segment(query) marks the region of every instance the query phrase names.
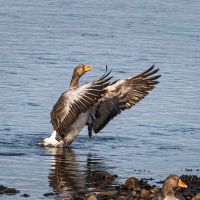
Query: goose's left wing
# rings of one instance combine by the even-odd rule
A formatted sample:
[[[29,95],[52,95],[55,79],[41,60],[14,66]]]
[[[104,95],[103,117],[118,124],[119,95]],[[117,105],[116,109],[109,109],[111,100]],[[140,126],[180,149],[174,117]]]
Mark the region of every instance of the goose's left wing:
[[[90,137],[92,133],[92,129],[95,133],[97,133],[105,127],[111,119],[112,119],[123,111],[127,109],[129,109],[136,104],[141,100],[148,94],[150,90],[154,89],[155,85],[160,82],[156,81],[160,76],[161,75],[156,75],[159,69],[155,69],[154,65],[150,67],[150,68],[136,76],[131,77],[127,79],[117,81],[110,85],[106,87],[107,92],[105,94],[102,98],[100,103],[93,108],[92,115],[92,119],[88,126],[89,132]]]

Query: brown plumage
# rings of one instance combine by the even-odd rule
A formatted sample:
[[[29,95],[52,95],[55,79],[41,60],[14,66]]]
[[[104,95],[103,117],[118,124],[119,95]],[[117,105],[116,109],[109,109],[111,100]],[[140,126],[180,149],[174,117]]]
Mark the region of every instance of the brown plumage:
[[[123,111],[132,107],[147,95],[155,86],[158,82],[157,79],[161,76],[156,74],[159,69],[155,69],[154,65],[147,70],[140,74],[123,80],[116,81],[112,83],[109,82],[112,77],[109,76],[111,72],[107,72],[107,65],[105,74],[99,78],[87,84],[79,86],[79,79],[83,74],[92,69],[92,67],[81,64],[74,69],[69,89],[61,95],[51,112],[51,122],[55,131],[52,133],[51,137],[45,139],[43,143],[44,146],[50,145],[57,146],[67,146],[71,144],[84,126],[88,124],[88,132],[91,138],[93,130],[96,134],[108,124],[108,122]]]
[[[78,88],[78,86],[79,78],[86,72],[92,69],[87,66],[83,65],[79,65],[75,68],[70,85],[70,89],[62,94],[55,105],[54,106],[50,114],[51,116],[51,122],[53,127],[62,138],[66,132],[67,133],[69,130],[71,126],[77,119],[81,113],[85,113],[87,111],[93,106],[95,105],[105,92],[105,87],[108,86],[109,82],[108,81],[112,78],[107,76],[111,73],[110,72],[106,73],[98,79],[97,79],[90,83],[83,85]],[[88,70],[83,70],[86,66]]]
[[[129,109],[136,104],[141,100],[148,94],[150,90],[154,89],[155,85],[160,82],[156,80],[161,76],[159,75],[155,75],[158,71],[160,69],[155,69],[154,65],[147,70],[140,74],[136,76],[131,77],[127,79],[117,81],[110,85],[106,87],[106,92],[104,96],[103,96],[101,100],[93,109],[93,116],[96,116],[92,118],[89,130],[89,134],[91,137],[92,133],[92,129],[95,133],[97,133],[105,127],[111,119],[112,119],[123,111],[127,109]]]
[[[162,200],[179,200],[180,198],[175,197],[174,192],[176,190],[180,187],[185,188],[187,188],[187,185],[181,180],[179,176],[175,175],[169,175],[166,179],[163,185],[163,191],[164,199]],[[183,199],[182,197],[181,199]]]
[[[165,180],[163,184],[162,190],[161,194],[159,191],[152,199],[153,200],[185,200],[184,196],[180,193],[179,194],[178,189],[183,188],[187,188],[187,185],[183,182],[179,176],[175,175],[169,175]]]

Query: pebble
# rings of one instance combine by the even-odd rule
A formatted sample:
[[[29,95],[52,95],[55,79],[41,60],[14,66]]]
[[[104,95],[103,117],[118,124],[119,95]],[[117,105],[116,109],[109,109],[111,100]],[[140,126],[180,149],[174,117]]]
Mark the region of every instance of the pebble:
[[[124,186],[125,185],[128,189],[133,189],[140,186],[139,185],[140,182],[137,178],[133,177],[129,177],[125,182]]]
[[[0,186],[0,194],[14,195],[18,193],[20,193],[20,191],[15,189],[16,188],[11,188],[1,185]]]
[[[27,198],[31,196],[28,194],[23,194],[22,193],[21,197]]]
[[[143,188],[141,191],[141,197],[148,197],[149,195],[149,191]]]
[[[194,195],[196,196],[191,199],[193,200],[200,200],[200,193],[196,194],[198,195]]]
[[[155,187],[151,189],[150,190],[150,191],[152,194],[157,193],[161,190],[160,189],[156,187]]]
[[[59,193],[50,192],[48,193],[44,193],[43,196],[48,197],[53,196],[58,194]]]
[[[132,191],[132,197],[136,197],[137,193],[136,191]]]
[[[98,200],[96,196],[95,195],[91,195],[86,199],[89,200]]]

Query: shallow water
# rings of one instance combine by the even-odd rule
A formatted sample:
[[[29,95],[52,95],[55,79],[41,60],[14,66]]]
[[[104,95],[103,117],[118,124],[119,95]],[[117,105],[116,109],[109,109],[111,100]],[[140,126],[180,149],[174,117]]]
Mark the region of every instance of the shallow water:
[[[30,194],[29,199],[49,199],[42,194],[54,191],[59,193],[54,199],[65,199],[75,192],[83,190],[100,191],[113,185],[97,185],[91,178],[91,174],[101,171],[119,175],[113,184],[122,183],[128,176],[145,177],[152,177],[157,181],[164,178],[171,173],[181,174],[190,173],[199,175],[200,154],[200,127],[199,123],[200,115],[200,79],[200,44],[200,19],[198,15],[200,11],[200,2],[183,0],[178,2],[153,0],[151,3],[143,0],[133,1],[54,1],[27,1],[23,0],[15,1],[0,1],[0,94],[0,183],[21,190],[21,194],[15,196],[3,196],[4,200],[21,199],[20,195],[24,193]],[[88,73],[82,78],[82,82],[91,80],[103,72],[106,64],[113,70],[112,74],[116,79],[128,77],[145,69],[153,64],[160,68],[161,82],[153,92],[133,109],[125,112],[118,116],[100,133],[89,140],[86,128],[73,144],[71,150],[65,150],[45,149],[38,146],[39,141],[48,136],[52,130],[50,123],[49,112],[60,94],[67,88],[73,68],[79,63],[83,63],[95,66],[94,70]],[[186,168],[193,171],[185,171]]]

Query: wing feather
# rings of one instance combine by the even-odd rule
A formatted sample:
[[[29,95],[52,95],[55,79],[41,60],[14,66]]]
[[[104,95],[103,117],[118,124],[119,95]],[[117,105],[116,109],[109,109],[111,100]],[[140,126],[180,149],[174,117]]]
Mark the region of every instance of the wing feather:
[[[105,87],[108,86],[110,78],[112,77],[108,77],[110,73],[106,71],[106,73],[98,79],[97,79],[90,83],[83,85],[76,89],[72,89],[65,92],[61,95],[57,102],[54,106],[50,114],[51,116],[51,122],[53,127],[62,138],[64,136],[63,135],[67,133],[67,132],[71,126],[77,119],[80,114],[88,111],[88,109],[95,105],[105,92],[106,92]]]
[[[151,90],[155,88],[155,85],[160,83],[156,80],[160,78],[160,75],[156,75],[156,73],[160,70],[155,68],[154,64],[150,68],[143,72],[137,75],[124,80],[119,80],[113,83],[106,87],[107,92],[105,94],[102,98],[101,101],[98,106],[97,105],[93,111],[95,116],[92,120],[92,127],[94,132],[97,133],[105,127],[109,122],[112,119],[123,111],[129,109],[134,106],[139,102],[147,95],[148,95]]]

